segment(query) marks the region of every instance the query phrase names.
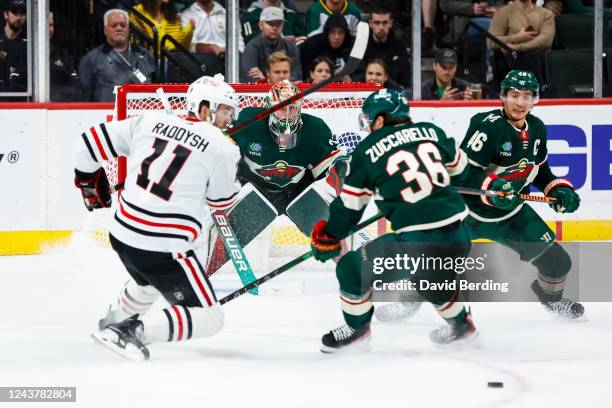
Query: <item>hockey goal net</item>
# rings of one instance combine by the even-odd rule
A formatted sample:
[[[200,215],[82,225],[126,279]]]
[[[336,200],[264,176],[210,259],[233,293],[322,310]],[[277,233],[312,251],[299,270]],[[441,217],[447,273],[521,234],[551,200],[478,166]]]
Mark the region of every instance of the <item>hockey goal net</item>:
[[[340,146],[349,149],[355,147],[362,135],[358,128],[358,116],[363,102],[372,91],[378,89],[377,85],[360,83],[338,83],[331,84],[308,96],[302,102],[302,111],[322,118],[331,129]],[[152,110],[164,110],[164,105],[156,91],[161,88],[176,115],[186,116],[186,98],[187,84],[147,84],[143,85],[124,85],[118,89],[114,116],[119,120],[139,115]],[[309,249],[309,239],[300,232],[285,216],[281,216],[258,238],[265,241],[265,251],[269,252],[268,257],[287,257],[300,255]],[[265,107],[265,99],[269,88],[269,84],[238,84],[232,85],[239,96],[240,108],[251,107]],[[114,210],[110,209],[91,225],[89,230],[96,240],[104,245],[108,245],[108,227]],[[122,158],[108,164],[106,170],[110,185],[115,187],[125,179],[126,159]],[[371,236],[378,236],[385,228],[382,222],[369,231]],[[298,84],[302,91],[312,85]]]

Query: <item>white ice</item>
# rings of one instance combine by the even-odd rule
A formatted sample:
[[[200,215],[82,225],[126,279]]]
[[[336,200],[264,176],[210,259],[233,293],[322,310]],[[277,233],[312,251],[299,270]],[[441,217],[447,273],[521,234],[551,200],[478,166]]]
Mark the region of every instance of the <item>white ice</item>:
[[[438,350],[428,341],[428,333],[442,322],[429,307],[425,307],[409,322],[389,325],[373,324],[372,352],[355,355],[324,355],[318,350],[321,335],[342,323],[332,271],[293,271],[280,278],[324,282],[296,297],[244,296],[226,305],[226,326],[216,337],[179,343],[150,345],[152,360],[142,363],[127,361],[94,343],[89,335],[127,277],[111,251],[96,251],[81,243],[45,255],[0,257],[0,386],[77,386],[77,403],[54,403],[52,407],[249,407],[434,407],[610,407],[612,352],[612,303],[586,303],[588,322],[570,323],[553,318],[536,303],[474,304],[473,315],[482,335],[480,349]],[[504,382],[502,389],[486,388],[489,381]],[[37,406],[41,404],[20,403],[18,407]]]

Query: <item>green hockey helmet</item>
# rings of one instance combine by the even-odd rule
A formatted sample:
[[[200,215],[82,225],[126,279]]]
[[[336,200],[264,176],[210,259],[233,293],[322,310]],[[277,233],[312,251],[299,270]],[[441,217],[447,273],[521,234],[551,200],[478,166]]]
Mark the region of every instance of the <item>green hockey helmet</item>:
[[[532,72],[520,70],[511,70],[501,82],[501,95],[505,96],[508,90],[512,89],[521,90],[528,90],[533,92],[534,98],[534,104],[539,99],[539,90],[540,86],[538,80]]]
[[[373,92],[364,102],[362,108],[362,112],[359,117],[361,130],[369,131],[371,125],[379,115],[384,115],[386,120],[399,123],[409,119],[409,105],[408,100],[402,91],[384,88]]]
[[[299,100],[271,114],[268,121],[269,127],[280,149],[293,149],[297,144],[297,135],[302,125],[301,108],[302,101]],[[266,106],[269,108],[300,93],[300,89],[293,83],[287,80],[284,80],[272,85],[266,98]]]

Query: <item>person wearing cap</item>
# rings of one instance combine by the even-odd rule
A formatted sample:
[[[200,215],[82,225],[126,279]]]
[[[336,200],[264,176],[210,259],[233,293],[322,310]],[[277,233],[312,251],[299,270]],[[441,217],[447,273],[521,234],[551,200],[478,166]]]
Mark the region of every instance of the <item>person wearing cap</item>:
[[[326,20],[323,33],[314,36],[307,39],[302,46],[301,50],[302,63],[302,67],[310,67],[313,60],[317,57],[323,56],[329,58],[333,64],[332,68],[334,73],[344,67],[348,60],[353,45],[354,39],[351,35],[346,19],[340,14],[333,14]],[[302,74],[306,77],[309,73],[305,72]],[[350,81],[349,76],[344,79]]]
[[[195,25],[194,33],[192,37],[189,49],[191,52],[195,52],[215,55],[222,58],[225,53],[226,45],[226,10],[221,4],[213,0],[198,0],[181,13],[182,26],[188,26],[190,21],[194,21]],[[245,44],[242,35],[239,35],[239,42],[238,47],[240,52],[244,51]]]
[[[434,78],[427,80],[422,84],[421,97],[424,100],[472,100],[472,95],[470,85],[468,82],[456,77],[457,65],[457,55],[455,51],[451,49],[438,49],[435,55],[435,59],[433,64]]]
[[[283,26],[283,37],[293,42],[299,46],[305,39],[305,29],[304,25],[300,20],[297,13],[293,10],[285,6],[281,0],[255,0],[250,6],[242,18],[243,23],[242,25],[243,33],[246,43],[260,33],[259,24],[261,12],[267,7],[273,6],[278,7],[283,11],[285,22]]]
[[[26,27],[27,17],[25,0],[10,0],[6,3],[3,15],[4,15],[5,23],[3,29],[0,33],[0,91],[11,92],[23,92],[27,90],[27,48]]]
[[[316,0],[308,9],[306,13],[306,30],[308,38],[323,33],[326,21],[334,14],[339,14],[343,16],[347,23],[351,35],[355,36],[357,31],[358,24],[361,20],[361,9],[350,1],[346,0]]]
[[[302,79],[302,68],[300,62],[300,55],[297,46],[291,41],[282,37],[283,26],[285,21],[283,10],[278,7],[271,6],[262,10],[259,23],[260,34],[248,42],[246,46],[240,62],[241,66],[240,75],[241,82],[256,82],[266,78],[265,72],[267,67],[267,62],[271,53],[278,51],[284,51],[294,62],[291,73],[291,81],[297,81]]]

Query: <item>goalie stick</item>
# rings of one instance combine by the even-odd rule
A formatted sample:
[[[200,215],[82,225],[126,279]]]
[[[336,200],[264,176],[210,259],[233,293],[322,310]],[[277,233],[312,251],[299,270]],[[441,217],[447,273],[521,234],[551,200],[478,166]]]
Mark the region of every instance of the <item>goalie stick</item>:
[[[226,296],[218,302],[222,305],[231,301],[252,289],[289,270],[312,257],[313,255],[312,251],[309,251],[295,259],[267,274]],[[349,236],[350,236],[385,216],[381,212],[375,215],[358,224],[350,231]]]
[[[457,191],[462,194],[473,195],[482,195],[491,196],[504,197],[508,194],[500,191],[486,190],[476,189],[463,187],[456,187]],[[548,203],[557,201],[557,198],[552,197],[535,195],[531,194],[517,194],[521,199],[527,201],[539,202],[543,202]]]

